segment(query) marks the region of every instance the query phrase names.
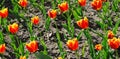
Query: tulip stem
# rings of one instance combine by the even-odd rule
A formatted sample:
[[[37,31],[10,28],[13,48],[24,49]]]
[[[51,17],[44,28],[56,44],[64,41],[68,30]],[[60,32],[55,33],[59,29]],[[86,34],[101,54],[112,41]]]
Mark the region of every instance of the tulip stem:
[[[4,55],[2,54],[0,54],[1,58],[2,59],[4,58]]]
[[[1,24],[1,20],[2,20],[0,16],[0,26]]]
[[[78,50],[76,50],[75,53],[77,59],[80,59],[79,56]]]
[[[116,52],[116,59],[118,59],[118,50],[114,51]]]

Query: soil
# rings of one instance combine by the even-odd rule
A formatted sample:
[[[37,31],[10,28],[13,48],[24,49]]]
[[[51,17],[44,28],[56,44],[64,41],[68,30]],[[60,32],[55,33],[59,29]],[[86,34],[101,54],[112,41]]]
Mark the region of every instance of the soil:
[[[64,38],[63,34],[68,35],[66,36],[70,38],[68,32],[67,34],[67,30],[62,26],[62,23],[64,23],[67,21],[60,15],[58,15],[56,19],[57,20],[51,20],[50,29],[51,30],[47,31],[45,29],[45,20],[47,20],[43,18],[44,16],[41,11],[40,12],[38,8],[34,8],[29,2],[29,4],[26,8],[27,10],[25,15],[24,16],[29,18],[29,19],[34,16],[37,15],[35,16],[39,16],[40,20],[41,19],[39,24],[38,25],[34,25],[33,27],[33,31],[34,35],[35,36],[43,38],[47,47],[48,55],[49,55],[53,58],[51,59],[57,59],[60,55],[59,49],[57,44],[56,33],[56,28],[54,24],[55,24],[56,21],[58,28],[58,29],[60,33],[61,37],[61,42],[62,40],[63,49],[67,52],[67,56],[66,54],[65,59],[76,59],[75,52],[76,51],[73,51],[69,50],[67,46],[66,45],[67,40]],[[95,31],[102,33],[103,33],[103,32],[99,25],[98,25],[93,21],[98,20],[98,21],[101,20],[98,16],[97,13],[97,11],[93,10],[90,4],[91,2],[91,0],[87,1],[86,6],[84,8],[83,13],[84,11],[84,16],[87,16],[89,20],[89,25],[90,23],[89,27]],[[19,25],[19,30],[16,35],[17,37],[25,43],[25,42],[29,42],[30,34],[26,26],[28,25],[24,24],[24,20],[22,19],[21,18],[21,22],[17,20],[14,16],[14,15],[9,14],[8,18],[8,22],[10,23],[17,22]],[[85,36],[84,35],[83,33],[79,40],[79,46],[78,50],[80,57],[80,59],[93,59],[90,56],[89,49],[89,45],[87,44],[86,43],[84,57],[82,57],[82,49],[84,45],[87,40]],[[4,34],[4,38],[7,48],[6,47],[6,52],[4,53],[5,59],[14,59],[15,57],[14,53],[13,55],[13,50],[11,46],[10,45],[11,40],[9,36],[6,33],[3,28],[0,27],[0,30],[4,31],[3,34]],[[94,33],[91,31],[90,33],[92,37],[94,44],[101,43],[102,39],[102,38],[98,36]],[[75,38],[78,35],[81,30],[76,24],[74,19],[73,17],[72,22],[75,23]],[[51,10],[52,3],[50,1],[46,1],[45,3],[46,13],[50,8]],[[7,8],[8,6],[8,9],[14,7],[10,5],[12,3],[8,0],[5,0],[4,6],[5,4]],[[30,54],[28,58],[29,59],[36,59],[34,54]],[[36,52],[42,51],[43,49],[43,48],[39,42],[39,50]],[[117,14],[113,13],[112,12],[111,16],[114,15],[113,18],[113,20],[115,19],[114,16]],[[118,32],[116,36],[117,37],[119,37],[120,35]],[[38,3],[41,1],[39,0],[36,2]],[[119,26],[118,31],[120,31],[120,27]],[[39,39],[36,40],[39,41]],[[111,3],[112,5],[112,2]]]

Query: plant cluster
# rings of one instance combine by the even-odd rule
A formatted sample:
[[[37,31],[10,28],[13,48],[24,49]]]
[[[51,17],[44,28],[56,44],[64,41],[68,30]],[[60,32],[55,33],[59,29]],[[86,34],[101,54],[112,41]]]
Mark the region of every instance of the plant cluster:
[[[118,59],[119,57],[118,51],[120,46],[120,38],[116,35],[119,33],[118,30],[120,23],[120,5],[120,0],[111,0],[113,1],[105,0],[94,0],[88,3],[97,14],[97,18],[98,16],[100,18],[99,22],[98,20],[93,20],[93,22],[99,26],[102,31],[103,32],[98,32],[89,26],[92,25],[90,22],[91,21],[89,17],[85,15],[83,11],[86,10],[85,8],[88,0],[72,0],[72,3],[71,0],[51,0],[51,9],[48,10],[45,7],[45,2],[48,0],[40,0],[40,2],[37,2],[37,0],[9,0],[10,3],[12,7],[6,7],[4,3],[5,3],[5,0],[2,0],[0,3],[0,27],[4,28],[2,29],[0,29],[0,54],[1,58],[5,58],[4,55],[7,49],[7,45],[4,39],[4,34],[7,34],[10,38],[11,40],[10,45],[12,49],[15,52],[11,52],[15,55],[15,58],[20,59],[27,59],[29,56],[29,54],[35,54],[36,58],[39,59],[52,59],[51,55],[50,57],[47,51],[47,47],[45,43],[44,38],[41,37],[42,35],[40,31],[40,35],[39,37],[34,35],[35,34],[33,28],[35,26],[39,25],[44,18],[45,23],[44,26],[46,32],[49,31],[50,31],[50,27],[51,21],[54,21],[54,24],[56,28],[56,38],[59,50],[60,55],[61,56],[56,58],[61,59],[65,59],[67,53],[63,47],[62,40],[66,39],[66,45],[71,51],[75,51],[76,59],[81,59],[79,58],[84,57],[86,45],[90,46],[89,47],[89,53],[92,59],[114,59],[114,58]],[[28,32],[29,30],[30,36],[30,37],[28,41],[27,42],[23,42],[21,38],[20,40],[17,35],[16,35],[19,31],[21,20],[22,18],[24,21],[22,24],[27,27]],[[43,15],[44,16],[42,20],[39,16],[40,15],[36,15],[30,18],[25,16],[27,10],[28,10],[27,7],[32,4],[33,8],[38,8],[40,13],[41,11]],[[62,37],[60,34],[59,29],[57,23],[60,19],[57,18],[60,16],[65,19],[66,23],[62,24],[61,24],[64,29],[65,27],[65,31],[66,29],[69,36],[69,38],[67,35],[63,33],[64,39],[62,39]],[[86,37],[86,41],[83,47],[82,48],[82,56],[79,55],[79,45],[82,43],[79,43],[80,40],[82,36],[84,36]],[[93,40],[90,32],[92,32],[102,39],[100,43],[95,44]],[[13,22],[11,23],[8,19],[12,20],[12,17],[10,17],[10,14],[14,16],[18,21],[19,22]],[[76,33],[75,29],[78,28],[79,28],[79,33],[76,37]],[[44,49],[45,50],[41,51],[40,50],[39,46],[42,45]],[[116,14],[115,16],[111,15],[111,13],[115,13]],[[113,20],[116,19],[116,22]]]

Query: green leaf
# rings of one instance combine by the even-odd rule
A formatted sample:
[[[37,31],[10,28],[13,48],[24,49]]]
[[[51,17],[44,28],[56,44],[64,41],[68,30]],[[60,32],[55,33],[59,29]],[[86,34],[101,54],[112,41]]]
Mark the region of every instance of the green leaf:
[[[32,23],[30,22],[27,23],[27,24],[29,32],[30,32],[30,35],[34,34],[33,33],[32,27]]]
[[[65,39],[69,40],[67,39],[70,39],[65,35],[67,34],[63,34]]]
[[[64,52],[61,40],[60,41],[61,37],[60,39],[60,35],[57,28],[56,36],[58,41],[58,46],[60,51],[60,55],[63,59],[65,57],[66,53],[67,52]]]
[[[105,5],[103,7],[103,12],[107,13],[109,11],[109,7],[110,3],[109,2],[105,2]]]
[[[42,53],[47,54],[48,54],[47,51],[47,47],[43,39],[41,39],[40,42],[44,48],[44,52]]]
[[[62,24],[63,27],[68,30],[67,24]]]
[[[0,30],[0,44],[4,43],[3,39],[4,39],[2,32]]]
[[[78,41],[79,40],[83,31],[80,31],[77,37]]]
[[[113,29],[113,33],[116,34],[120,23],[120,21],[116,21],[118,22],[116,23],[114,28]],[[120,20],[120,19],[119,18],[119,20]]]
[[[0,7],[2,7],[3,3],[4,5],[5,0],[2,0],[0,3]]]
[[[36,55],[37,59],[53,59],[48,55],[47,55],[42,52],[34,54]]]
[[[86,36],[88,44],[89,44],[90,50],[90,54],[93,59],[95,58],[95,52],[93,44],[92,38],[90,34],[88,29],[87,29],[85,30],[84,31],[84,35]]]
[[[105,24],[103,24],[103,23],[99,21],[95,21],[103,30],[105,28]]]
[[[50,24],[51,20],[49,19],[51,18],[47,18],[47,20],[45,22],[45,27],[48,31]]]
[[[23,56],[24,54],[24,46],[22,42],[20,40],[19,49],[18,47],[19,53],[21,53]]]
[[[73,15],[76,21],[79,19],[77,12],[75,10],[71,10],[73,11]]]
[[[60,50],[60,52],[63,52],[61,40],[60,41],[61,37],[60,39],[60,35],[57,29],[56,35],[58,42],[58,46]]]
[[[87,41],[85,41],[85,42],[82,49],[82,57],[84,57],[85,52],[85,48],[87,44]]]
[[[115,12],[119,10],[118,6],[118,2],[120,1],[116,0],[113,0],[112,8],[113,12],[114,10]]]

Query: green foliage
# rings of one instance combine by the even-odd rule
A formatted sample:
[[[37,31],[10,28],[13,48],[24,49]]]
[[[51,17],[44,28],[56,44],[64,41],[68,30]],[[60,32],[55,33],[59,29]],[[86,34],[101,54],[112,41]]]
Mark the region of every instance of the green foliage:
[[[36,53],[35,56],[36,54],[37,59],[52,59],[50,56],[45,54],[41,51],[40,53]]]
[[[113,11],[117,12],[119,9],[118,5],[119,1],[120,0],[113,0],[112,9]]]
[[[48,30],[50,25],[51,19],[49,18],[47,18],[45,22],[45,26],[46,30]]]

